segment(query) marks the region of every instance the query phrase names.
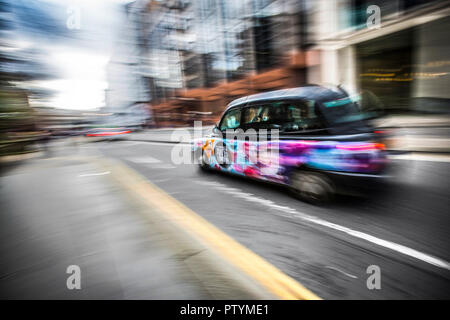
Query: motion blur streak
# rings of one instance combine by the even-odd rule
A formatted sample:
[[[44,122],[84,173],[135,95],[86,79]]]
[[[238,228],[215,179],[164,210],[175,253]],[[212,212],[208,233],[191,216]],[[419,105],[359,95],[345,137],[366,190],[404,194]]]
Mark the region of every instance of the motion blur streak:
[[[376,143],[370,143],[372,144],[352,145],[337,145],[336,147],[337,149],[350,150],[364,150],[377,149],[384,150],[386,149],[384,144]]]
[[[450,0],[0,0],[0,299],[319,299],[450,299],[450,184]],[[80,286],[68,283],[71,270],[81,271]],[[373,271],[380,275],[380,289],[368,284]]]
[[[266,261],[238,243],[179,202],[154,185],[150,184],[144,177],[124,166],[110,164],[106,163],[104,166],[111,169],[116,178],[122,182],[125,186],[149,202],[151,207],[156,207],[163,211],[161,218],[179,226],[181,230],[192,234],[201,241],[204,246],[214,254],[217,254],[220,258],[233,265],[259,284],[266,288],[279,299],[289,299],[316,300],[321,299],[313,293]]]
[[[253,194],[242,192],[241,190],[227,187],[217,183],[211,182],[213,183],[204,183],[207,185],[211,185],[222,191],[223,191],[232,195],[258,204],[262,204],[273,209],[289,214],[294,217],[316,224],[339,231],[343,232],[351,236],[356,237],[403,254],[433,265],[450,271],[450,263],[440,259],[402,245],[381,239],[359,231],[353,230],[349,228],[320,219],[316,217],[299,212],[292,208],[278,205],[269,200],[257,197]]]

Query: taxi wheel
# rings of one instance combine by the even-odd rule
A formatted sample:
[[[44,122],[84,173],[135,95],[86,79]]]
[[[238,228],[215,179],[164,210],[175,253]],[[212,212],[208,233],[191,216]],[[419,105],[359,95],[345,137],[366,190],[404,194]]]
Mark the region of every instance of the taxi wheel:
[[[334,192],[334,188],[332,184],[326,176],[320,173],[312,171],[304,170],[296,170],[291,177],[291,189],[294,195],[304,201],[314,204],[324,204],[330,202],[333,196]]]
[[[206,154],[202,151],[199,155],[198,157],[199,169],[203,172],[209,172],[211,171],[210,168]]]

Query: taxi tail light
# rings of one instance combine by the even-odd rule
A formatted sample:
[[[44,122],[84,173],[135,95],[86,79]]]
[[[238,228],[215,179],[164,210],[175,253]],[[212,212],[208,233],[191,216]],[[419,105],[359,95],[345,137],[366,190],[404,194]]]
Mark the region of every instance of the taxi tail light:
[[[364,144],[351,145],[347,144],[337,145],[336,148],[341,150],[358,151],[378,150],[383,151],[387,149],[383,143],[362,143]]]

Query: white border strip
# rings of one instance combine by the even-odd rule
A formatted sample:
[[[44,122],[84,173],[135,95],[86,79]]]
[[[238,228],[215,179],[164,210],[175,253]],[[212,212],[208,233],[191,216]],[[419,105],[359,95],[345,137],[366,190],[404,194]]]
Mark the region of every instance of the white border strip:
[[[290,217],[295,217],[305,221],[319,225],[348,234],[353,237],[365,240],[372,243],[380,246],[414,258],[438,267],[448,270],[450,270],[450,263],[446,261],[419,251],[396,243],[381,239],[371,235],[358,231],[333,223],[324,220],[307,214],[302,213],[290,207],[279,205],[270,200],[258,197],[250,193],[247,193],[235,188],[228,187],[220,183],[214,182],[197,181],[198,183],[214,187],[219,190],[242,199],[269,207],[275,210],[290,214]]]

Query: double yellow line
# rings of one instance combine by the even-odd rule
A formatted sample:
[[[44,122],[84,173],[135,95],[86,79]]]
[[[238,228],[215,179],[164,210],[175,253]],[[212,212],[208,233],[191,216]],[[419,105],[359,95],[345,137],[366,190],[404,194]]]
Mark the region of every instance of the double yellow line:
[[[194,238],[207,248],[233,266],[265,289],[274,296],[280,299],[320,300],[320,298],[292,278],[285,274],[268,262],[227,235],[184,205],[150,182],[135,171],[121,163],[112,163],[103,159],[101,164],[108,167],[115,179],[128,189],[139,196],[150,206],[157,209],[164,214],[164,218]]]

